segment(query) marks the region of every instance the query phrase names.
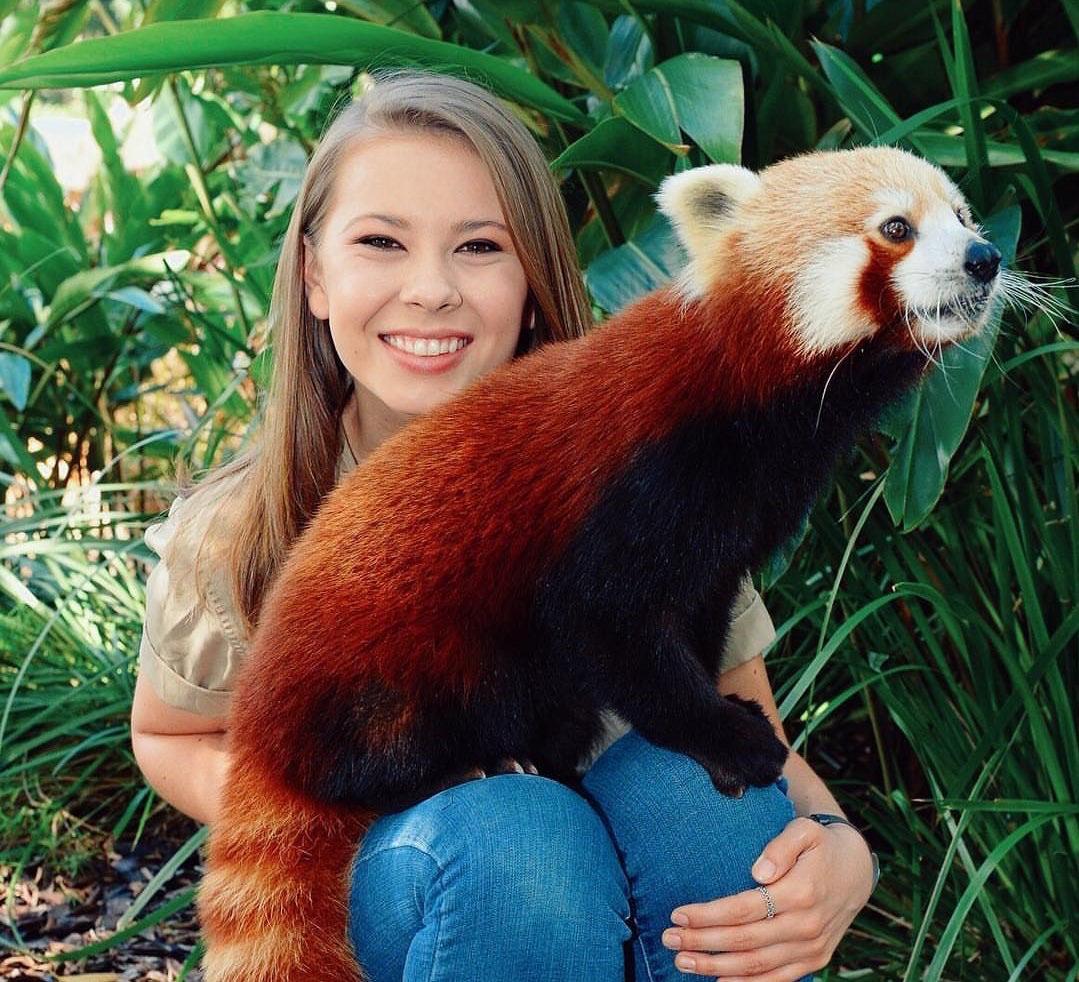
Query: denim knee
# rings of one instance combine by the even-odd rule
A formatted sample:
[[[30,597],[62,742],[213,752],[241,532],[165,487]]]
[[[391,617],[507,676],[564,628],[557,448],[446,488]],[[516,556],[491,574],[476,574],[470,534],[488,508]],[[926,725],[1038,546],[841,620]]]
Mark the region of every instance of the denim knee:
[[[612,827],[613,837],[626,852],[639,845],[648,852],[651,847],[669,845],[674,834],[720,838],[728,867],[743,867],[743,880],[750,886],[749,869],[761,850],[795,815],[794,805],[786,793],[787,781],[783,776],[767,787],[748,787],[742,798],[730,798],[716,791],[704,768],[692,758],[652,743],[632,729],[600,755],[582,781],[586,792]]]
[[[796,814],[782,777],[766,788],[748,787],[742,798],[729,798],[716,791],[705,769],[690,757],[655,745],[632,729],[600,755],[583,780],[584,790],[608,825],[630,883],[637,936],[633,947],[635,978],[640,982],[671,982],[685,977],[673,964],[674,954],[661,944],[662,931],[671,926],[670,913],[676,906],[713,900],[755,887],[750,870],[766,843],[776,836]]]
[[[407,810],[379,818],[365,836],[354,865],[350,909],[354,946],[373,978],[407,977],[406,964],[424,963],[420,977],[453,977],[453,971],[474,972],[488,960],[523,970],[570,971],[581,954],[609,959],[612,976],[621,960],[621,944],[629,939],[629,888],[615,849],[600,818],[582,797],[556,781],[533,775],[503,774],[454,786]]]

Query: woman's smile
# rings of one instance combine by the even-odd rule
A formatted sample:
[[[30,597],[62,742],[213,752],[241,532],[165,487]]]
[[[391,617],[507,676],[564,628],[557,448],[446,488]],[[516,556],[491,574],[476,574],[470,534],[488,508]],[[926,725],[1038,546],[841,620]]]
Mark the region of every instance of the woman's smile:
[[[402,334],[392,335],[379,335],[380,340],[389,350],[391,355],[400,366],[408,371],[420,374],[436,374],[448,371],[460,363],[464,356],[465,351],[472,339],[462,335],[454,335],[440,339],[434,338],[424,338]]]

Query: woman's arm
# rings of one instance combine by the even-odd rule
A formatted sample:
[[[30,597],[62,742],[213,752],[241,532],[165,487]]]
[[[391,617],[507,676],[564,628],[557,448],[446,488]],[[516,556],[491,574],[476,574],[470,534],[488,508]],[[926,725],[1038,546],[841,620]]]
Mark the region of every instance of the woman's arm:
[[[872,891],[873,873],[869,847],[858,831],[842,824],[823,826],[805,816],[818,811],[841,814],[837,802],[804,759],[792,751],[783,771],[797,815],[766,846],[751,869],[756,883],[765,884],[778,915],[767,920],[765,901],[758,890],[749,890],[708,902],[686,905],[672,912],[672,928],[664,932],[663,944],[678,951],[675,964],[690,973],[725,978],[760,978],[762,982],[791,982],[828,964],[836,947]],[[722,674],[717,681],[718,692],[758,701],[771,721],[778,736],[788,745],[762,658],[758,656]]]
[[[763,658],[757,656],[721,674],[717,681],[717,690],[724,695],[733,695],[757,701],[771,721],[778,737],[789,747],[789,741],[782,726]],[[823,812],[847,817],[822,780],[798,753],[791,751],[783,772],[789,783],[788,793],[795,806],[796,814],[800,816]],[[855,832],[847,826],[831,825],[829,829],[837,830],[846,829],[847,835]]]
[[[143,675],[139,675],[136,684],[131,717],[132,747],[138,765],[147,781],[161,797],[185,814],[203,823],[211,824],[216,818],[228,763],[226,724],[224,719],[204,717],[169,706],[159,698]]]

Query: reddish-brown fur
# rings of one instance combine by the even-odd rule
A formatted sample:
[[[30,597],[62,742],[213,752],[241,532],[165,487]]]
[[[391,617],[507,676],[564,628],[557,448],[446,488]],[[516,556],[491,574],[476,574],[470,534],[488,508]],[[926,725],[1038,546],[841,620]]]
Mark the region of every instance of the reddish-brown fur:
[[[866,316],[878,324],[890,326],[901,321],[902,305],[891,278],[895,265],[913,249],[913,241],[890,246],[870,241],[868,245],[872,260],[866,267],[859,282],[859,302]]]
[[[529,585],[571,539],[603,490],[640,446],[658,441],[688,417],[711,409],[762,406],[783,386],[819,377],[822,385],[842,350],[808,361],[798,354],[786,320],[789,289],[778,263],[762,278],[759,263],[743,258],[736,232],[724,252],[722,283],[684,313],[677,293],[663,289],[633,304],[584,339],[542,349],[477,381],[462,395],[389,439],[331,495],[293,550],[264,607],[231,716],[233,766],[224,793],[224,812],[211,840],[210,875],[198,906],[208,941],[207,982],[303,982],[362,979],[344,933],[349,862],[375,815],[321,804],[284,785],[276,775],[310,737],[302,727],[323,717],[320,694],[337,686],[346,693],[372,681],[397,696],[365,721],[368,748],[389,750],[409,727],[411,705],[426,692],[469,695],[487,671],[474,633],[527,605]],[[874,317],[891,318],[899,309],[887,276],[903,250],[875,247],[860,287],[860,301]]]
[[[245,671],[235,697],[231,727],[235,763],[225,790],[225,812],[211,842],[210,867],[217,870],[272,869],[295,886],[289,918],[309,925],[317,918],[324,930],[308,933],[303,966],[340,965],[350,958],[342,914],[349,861],[374,815],[353,815],[303,799],[274,779],[290,738],[284,720],[317,718],[305,672],[353,684],[363,672],[397,688],[404,704],[423,691],[454,689],[464,696],[485,670],[468,635],[468,623],[492,619],[485,606],[524,604],[524,587],[571,536],[611,476],[623,466],[634,448],[664,436],[675,422],[708,405],[760,402],[781,379],[805,378],[807,364],[775,346],[782,306],[781,297],[755,297],[747,276],[720,301],[680,314],[678,298],[666,290],[644,298],[581,341],[545,348],[476,382],[467,396],[412,424],[378,450],[332,495],[294,550],[264,608]],[[222,890],[199,902],[208,943],[207,982],[255,981],[262,956],[276,947],[266,939],[267,911],[236,919]],[[216,945],[247,936],[260,961],[237,974],[213,963]],[[314,829],[326,838],[318,862],[288,857],[297,836],[308,842]],[[386,719],[371,720],[372,732],[388,745],[408,720],[397,707]],[[313,977],[294,965],[287,950],[281,952],[275,982],[299,982]],[[700,359],[733,366],[734,371],[701,387]],[[600,408],[614,398],[619,426],[598,434],[586,421],[610,416]],[[483,516],[464,538],[453,534],[464,513]],[[365,638],[370,660],[357,659],[356,644],[341,644],[342,637]],[[514,533],[525,527],[545,529],[545,540]],[[430,649],[431,624],[439,625],[439,648]],[[498,440],[471,440],[496,429]],[[393,609],[398,619],[385,623],[385,609]],[[326,975],[321,978],[356,979],[358,975]]]

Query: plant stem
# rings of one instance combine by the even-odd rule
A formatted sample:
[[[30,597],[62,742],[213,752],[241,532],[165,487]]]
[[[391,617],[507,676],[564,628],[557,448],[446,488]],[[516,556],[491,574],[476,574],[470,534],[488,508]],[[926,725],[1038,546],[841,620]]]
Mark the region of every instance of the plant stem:
[[[229,244],[213,210],[212,202],[199,159],[197,148],[177,90],[174,77],[170,75],[167,80],[167,86],[172,96],[176,113],[181,126],[181,133],[192,162],[187,169],[204,212],[204,216],[208,222],[228,271],[228,282],[236,303],[238,315],[243,324],[245,338],[251,335],[251,327],[246,316],[238,283],[239,278],[229,255]]]

